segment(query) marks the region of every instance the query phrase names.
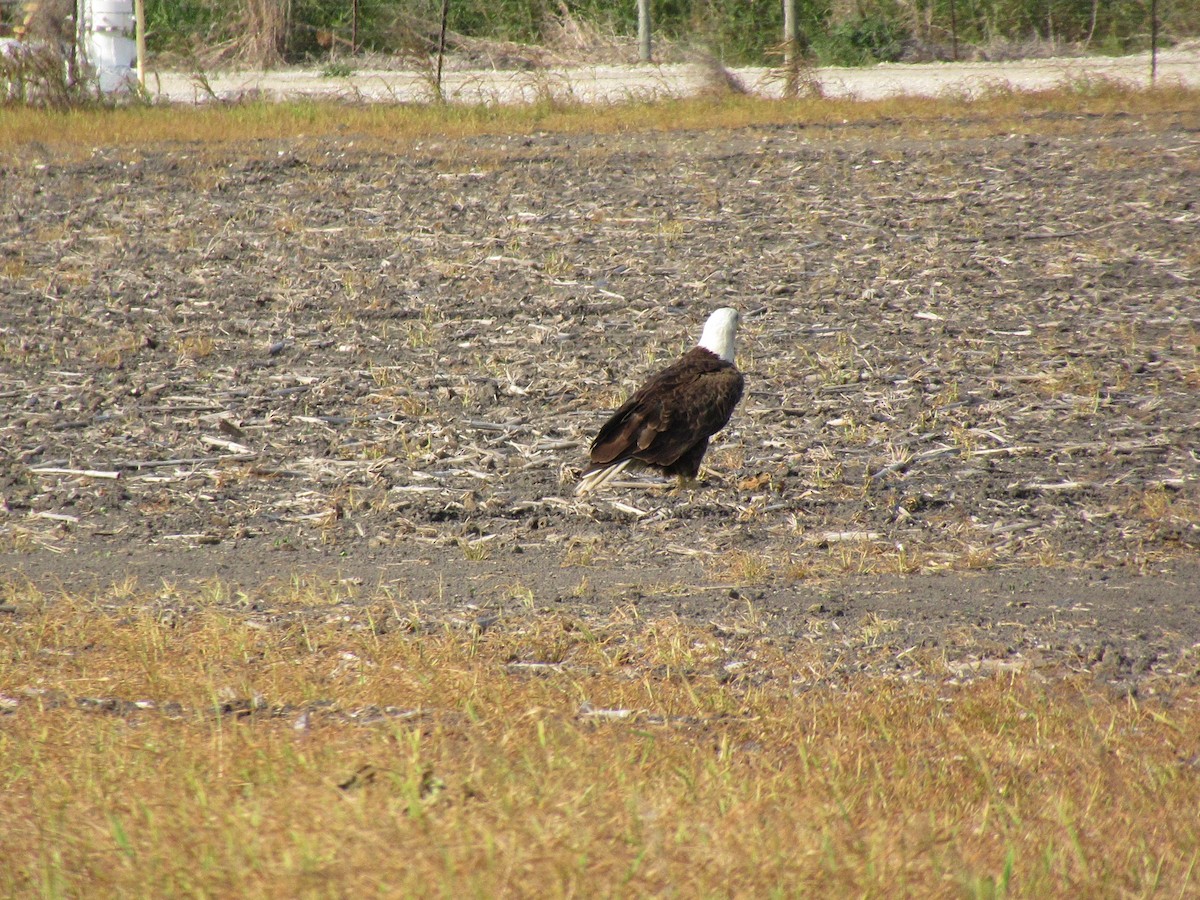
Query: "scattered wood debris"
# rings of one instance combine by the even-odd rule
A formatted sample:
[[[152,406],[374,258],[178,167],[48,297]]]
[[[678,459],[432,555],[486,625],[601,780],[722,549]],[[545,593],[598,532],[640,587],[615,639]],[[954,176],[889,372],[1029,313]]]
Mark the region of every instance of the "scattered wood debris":
[[[0,310],[0,523],[11,546],[65,549],[93,539],[146,546],[236,542],[270,552],[291,547],[437,547],[482,559],[593,539],[600,559],[616,551],[629,566],[665,553],[722,572],[732,549],[764,561],[768,575],[876,564],[885,571],[1144,559],[1189,550],[1200,511],[1200,345],[1197,341],[1196,169],[1188,155],[1165,151],[1193,138],[1176,123],[1141,120],[1068,136],[916,142],[872,134],[821,142],[797,127],[717,133],[506,136],[439,141],[393,153],[335,140],[228,148],[97,149],[86,161],[33,147],[4,162],[3,306]],[[587,503],[571,497],[590,433],[644,376],[686,347],[709,309],[729,303],[749,311],[739,342],[748,395],[709,453],[708,487],[683,495],[634,479]]]

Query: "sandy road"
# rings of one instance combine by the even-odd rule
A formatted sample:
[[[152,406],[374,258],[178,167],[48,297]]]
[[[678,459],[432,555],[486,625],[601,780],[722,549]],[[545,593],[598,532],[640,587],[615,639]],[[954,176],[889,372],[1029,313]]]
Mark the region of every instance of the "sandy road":
[[[1150,85],[1150,56],[1143,54],[1125,57],[1059,58],[1001,62],[885,64],[867,68],[820,68],[814,74],[825,96],[868,100],[903,94],[927,96],[950,95],[972,96],[996,88],[1035,90],[1087,79],[1108,79],[1132,85]],[[704,88],[705,74],[697,65],[656,66],[601,66],[525,71],[469,70],[448,72],[444,78],[444,92],[451,101],[466,103],[520,103],[548,97],[600,102],[688,96]],[[154,72],[147,79],[151,94],[172,102],[197,103],[216,98],[231,99],[255,94],[277,99],[305,97],[338,97],[370,101],[421,102],[433,96],[426,73],[394,70],[360,70],[347,77],[324,77],[315,69],[281,69],[269,71],[238,71],[207,74],[206,81],[184,72]],[[1200,46],[1158,54],[1157,84],[1200,86]],[[762,96],[778,96],[783,88],[777,75],[764,67],[731,70],[747,89]]]

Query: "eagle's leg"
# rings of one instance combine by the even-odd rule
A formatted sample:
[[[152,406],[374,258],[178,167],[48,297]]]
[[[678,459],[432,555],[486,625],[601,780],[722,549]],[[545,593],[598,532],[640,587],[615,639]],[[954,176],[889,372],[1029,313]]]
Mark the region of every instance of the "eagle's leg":
[[[694,490],[700,486],[699,475],[702,461],[708,446],[708,439],[704,438],[680,456],[673,466],[668,469],[669,474],[675,474],[677,481],[673,493],[678,494],[685,490]]]
[[[689,491],[697,489],[701,486],[701,482],[697,476],[680,473],[676,478],[676,485],[671,493],[678,494],[686,490]]]

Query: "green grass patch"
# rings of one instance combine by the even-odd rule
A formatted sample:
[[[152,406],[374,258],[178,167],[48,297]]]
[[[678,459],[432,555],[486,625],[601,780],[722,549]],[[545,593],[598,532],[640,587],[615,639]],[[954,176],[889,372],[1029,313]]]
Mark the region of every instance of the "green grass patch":
[[[1170,706],[1119,699],[1085,681],[994,678],[959,687],[938,679],[831,678],[817,651],[778,652],[768,639],[738,643],[676,622],[587,622],[544,615],[486,630],[430,625],[386,598],[357,598],[330,614],[289,588],[251,598],[214,590],[51,598],[10,586],[0,644],[0,892],[7,896],[512,895],[630,895],[1047,896],[1190,895],[1199,887],[1200,690],[1181,687]]]

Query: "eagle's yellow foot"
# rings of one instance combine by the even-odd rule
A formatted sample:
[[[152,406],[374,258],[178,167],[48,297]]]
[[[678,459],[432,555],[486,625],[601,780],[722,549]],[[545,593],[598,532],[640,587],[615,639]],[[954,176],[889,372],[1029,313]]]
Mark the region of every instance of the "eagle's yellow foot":
[[[690,491],[697,489],[702,485],[698,478],[691,477],[691,478],[682,475],[678,475],[675,487],[672,491],[673,494],[679,494],[686,490]]]

